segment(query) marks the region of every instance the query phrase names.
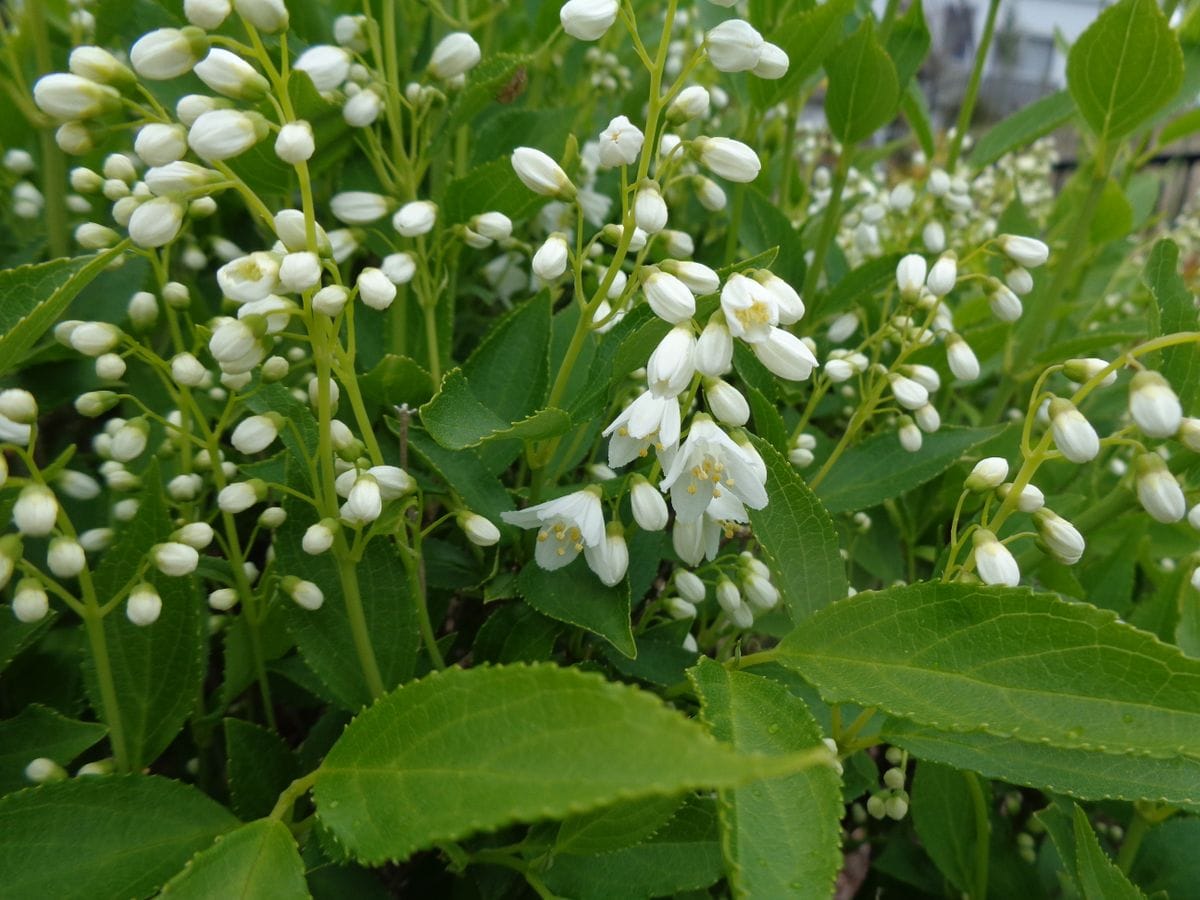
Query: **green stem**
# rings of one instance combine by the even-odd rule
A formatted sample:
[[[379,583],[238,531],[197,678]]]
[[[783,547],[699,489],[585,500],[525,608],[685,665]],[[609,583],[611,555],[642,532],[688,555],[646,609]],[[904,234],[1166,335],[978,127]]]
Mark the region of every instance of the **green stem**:
[[[340,540],[336,555],[339,575],[346,610],[356,651],[368,690],[373,700],[379,698],[385,690],[365,616],[355,564],[344,544],[344,540]]]
[[[1117,857],[1117,864],[1122,873],[1128,875],[1135,861],[1142,842],[1149,829],[1150,823],[1139,807],[1135,805],[1133,817],[1126,832]]]
[[[55,140],[53,128],[48,125],[38,128],[42,173],[42,190],[45,201],[45,222],[51,258],[65,257],[69,251],[67,228],[66,192],[66,168],[65,159]],[[43,75],[53,71],[53,67],[49,35],[42,3],[34,2],[25,5],[33,45],[35,61],[38,74]]]
[[[85,607],[83,618],[95,669],[116,770],[122,773],[130,772],[130,759],[103,626],[103,618],[93,592],[85,591]]]
[[[429,371],[435,385],[441,385],[441,373],[440,350],[438,344],[438,333],[436,315],[436,305],[429,303],[422,303],[426,341],[428,346]],[[404,310],[397,310],[398,314],[403,314]]]
[[[291,816],[295,802],[313,787],[320,770],[318,769],[293,781],[279,796],[278,800],[269,815],[270,819],[282,820]]]
[[[418,618],[418,624],[422,639],[434,667],[440,670],[447,667],[439,647],[428,609],[428,603],[422,556],[420,522],[412,529],[412,548],[400,546],[401,557],[407,572]]]
[[[988,874],[990,854],[990,838],[991,828],[988,805],[980,778],[972,773],[966,773],[966,779],[974,810],[976,835],[974,869],[973,867],[974,884],[969,900],[986,900],[988,884]]]
[[[959,157],[964,139],[970,124],[976,103],[983,71],[993,37],[1000,0],[989,0],[987,16],[971,74],[959,113],[956,125],[956,131],[947,157],[947,169],[953,172]]]
[[[840,217],[842,198],[848,177],[853,148],[844,146],[839,157],[834,176],[829,201],[824,211],[812,262],[805,276],[802,295],[810,305],[810,316],[816,312],[816,290],[823,272],[828,251],[836,233]]]

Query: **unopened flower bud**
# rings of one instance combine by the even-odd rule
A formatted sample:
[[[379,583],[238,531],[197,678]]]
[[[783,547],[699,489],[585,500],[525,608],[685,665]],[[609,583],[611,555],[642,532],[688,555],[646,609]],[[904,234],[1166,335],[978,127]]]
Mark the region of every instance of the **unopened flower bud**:
[[[313,611],[320,609],[324,601],[324,595],[320,588],[313,582],[300,579],[294,576],[287,576],[279,583],[282,589],[297,605],[306,610]]]
[[[719,72],[739,72],[754,69],[758,63],[765,43],[760,33],[747,22],[739,19],[730,19],[722,22],[707,32],[705,43],[709,60]]]
[[[1009,469],[1008,462],[1001,457],[988,457],[977,462],[972,471],[965,481],[965,489],[976,492],[985,492],[999,487],[1007,477]]]
[[[511,163],[518,177],[526,187],[538,194],[570,200],[575,196],[576,189],[560,166],[551,158],[541,151],[527,147],[517,147],[511,156]]]
[[[130,51],[130,61],[138,75],[149,80],[168,80],[187,74],[208,51],[208,38],[201,30],[194,27],[188,27],[183,29],[162,28],[146,33],[133,44]]]
[[[1059,398],[1055,398],[1050,402],[1048,410],[1051,424],[1051,430],[1056,447],[1067,460],[1078,464],[1085,463],[1095,458],[1099,452],[1099,437],[1091,424],[1069,401]]]
[[[250,416],[240,422],[231,435],[231,443],[241,452],[247,454],[255,454],[267,448],[278,437],[279,429],[283,423],[283,417],[276,413]]]
[[[17,620],[26,624],[31,624],[41,621],[49,613],[49,598],[41,582],[33,578],[22,579],[17,585],[12,600],[12,611]]]
[[[534,254],[532,261],[532,269],[535,275],[544,282],[551,282],[562,276],[565,272],[569,261],[569,248],[565,238],[561,233],[555,233],[550,235]]]
[[[1002,251],[1011,259],[1018,264],[1027,268],[1035,268],[1045,263],[1048,257],[1049,249],[1045,243],[1034,238],[1005,234],[997,239]]]
[[[492,546],[499,542],[501,535],[499,530],[495,524],[483,516],[468,510],[463,510],[458,514],[457,519],[459,525],[470,542],[478,546],[485,547]]]
[[[211,525],[205,522],[191,522],[178,529],[173,536],[173,540],[196,550],[201,550],[209,546],[215,538],[215,533]]]
[[[264,98],[271,87],[266,78],[257,72],[253,66],[236,54],[219,47],[211,49],[206,57],[195,65],[193,71],[208,87],[217,93],[232,99],[254,102]]]
[[[112,409],[121,400],[115,392],[109,391],[93,391],[82,394],[77,397],[74,405],[77,412],[84,417],[95,418]]]
[[[267,136],[269,130],[266,121],[259,115],[232,109],[218,109],[201,115],[189,129],[188,142],[192,150],[205,161],[221,161],[238,156]]]
[[[158,620],[162,609],[162,601],[160,596],[153,586],[147,583],[141,583],[133,588],[126,602],[126,616],[134,624],[141,627],[149,626]]]
[[[708,90],[702,86],[692,85],[682,90],[676,97],[668,109],[667,114],[668,120],[673,124],[679,124],[708,114],[711,98]]]
[[[232,513],[240,513],[266,497],[266,484],[257,479],[253,479],[249,481],[229,484],[218,493],[218,506],[222,511]]]
[[[311,125],[307,121],[299,120],[285,124],[281,127],[274,146],[275,153],[281,161],[294,165],[307,161],[312,157],[315,151],[315,141]]]
[[[32,760],[25,766],[23,773],[26,779],[35,784],[43,784],[63,781],[68,778],[67,772],[55,761],[46,757],[39,757]]]
[[[22,535],[32,537],[43,537],[49,535],[55,526],[59,509],[58,501],[52,490],[42,484],[30,484],[23,488],[13,506],[12,515],[13,521],[17,529]]]
[[[1033,517],[1043,548],[1061,563],[1070,566],[1078,562],[1085,550],[1085,542],[1079,531],[1069,522],[1045,507],[1034,512]]]
[[[1016,561],[1009,550],[1000,542],[992,532],[986,529],[977,529],[972,536],[976,567],[981,579],[985,584],[1015,587],[1020,581],[1020,571]]]
[[[29,425],[35,423],[38,417],[38,408],[36,400],[32,394],[26,390],[15,388],[0,390],[0,415],[20,424]]]
[[[702,137],[696,139],[693,145],[698,152],[701,163],[718,175],[734,182],[747,183],[755,180],[761,169],[761,163],[755,151],[747,145],[734,139],[719,137]]]
[[[237,604],[239,597],[237,590],[233,588],[219,588],[210,592],[207,597],[207,601],[210,608],[219,612],[224,612],[230,610]]]
[[[739,427],[747,423],[750,413],[749,405],[744,396],[733,386],[719,378],[706,378],[704,384],[705,397],[709,408],[715,418],[726,424]]]
[[[47,555],[47,566],[54,575],[60,578],[71,578],[77,576],[87,564],[83,547],[75,539],[63,536],[59,536],[51,540]]]
[[[1186,501],[1181,487],[1160,456],[1154,453],[1147,453],[1139,456],[1136,461],[1136,490],[1139,501],[1143,507],[1155,520],[1167,524],[1179,521],[1184,517],[1186,510]]]
[[[602,37],[614,23],[618,14],[618,0],[569,0],[560,9],[560,21],[565,32],[576,39],[584,41],[594,41]]]
[[[435,224],[438,210],[437,205],[429,201],[413,201],[402,206],[394,215],[392,221],[393,226],[401,236],[412,237],[428,234]]]
[[[1141,371],[1132,379],[1129,400],[1130,413],[1138,427],[1146,436],[1153,438],[1166,438],[1176,434],[1182,422],[1182,409],[1178,397],[1162,375],[1153,371]]]
[[[454,32],[443,38],[433,50],[427,68],[434,77],[446,80],[452,79],[469,71],[477,65],[481,58],[481,49],[473,37],[465,32]]]
[[[352,62],[350,54],[344,48],[328,45],[316,45],[303,52],[293,65],[295,69],[306,73],[311,79],[316,90],[323,93],[335,90],[345,82],[350,73]]]
[[[283,0],[234,0],[234,9],[256,28],[261,31],[272,34],[286,30],[289,23],[289,15]]]
[[[638,475],[633,477],[630,498],[634,519],[638,526],[646,531],[660,531],[666,527],[669,513],[666,503],[660,491],[653,487],[644,477]]]
[[[393,302],[397,293],[396,285],[378,268],[368,267],[361,271],[356,281],[359,297],[366,306],[377,310],[386,310]]]
[[[119,107],[119,93],[113,88],[73,74],[55,73],[41,77],[34,86],[34,100],[39,109],[55,119],[68,121],[93,118],[115,110]]]

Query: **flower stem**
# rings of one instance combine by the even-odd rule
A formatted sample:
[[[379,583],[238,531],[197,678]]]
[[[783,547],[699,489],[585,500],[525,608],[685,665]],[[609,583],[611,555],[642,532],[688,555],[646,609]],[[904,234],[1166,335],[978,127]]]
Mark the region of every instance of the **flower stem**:
[[[955,133],[947,158],[947,169],[952,173],[958,160],[966,133],[969,127],[976,103],[983,71],[993,37],[1000,0],[989,0],[988,10],[982,35],[976,54],[973,68],[958,116]]]
[[[344,545],[344,540],[340,540],[336,558],[345,607],[356,651],[367,688],[373,700],[379,698],[385,690],[365,616],[355,562]]]
[[[842,199],[848,177],[853,147],[843,147],[836,168],[831,189],[830,199],[824,211],[811,265],[806,273],[802,295],[810,305],[811,314],[816,312],[816,290],[823,272],[829,248],[833,241],[840,218]]]
[[[130,772],[130,761],[126,738],[104,631],[103,617],[88,578],[89,588],[84,591],[84,603],[83,620],[95,669],[116,770],[122,773]]]

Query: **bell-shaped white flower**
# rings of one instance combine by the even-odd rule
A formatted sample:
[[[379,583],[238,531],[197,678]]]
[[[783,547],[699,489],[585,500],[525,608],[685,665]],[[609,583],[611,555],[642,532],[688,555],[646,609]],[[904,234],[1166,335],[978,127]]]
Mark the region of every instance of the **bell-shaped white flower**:
[[[1065,458],[1074,463],[1081,464],[1094,459],[1099,453],[1099,438],[1093,426],[1069,401],[1055,397],[1050,403],[1048,409],[1054,443]]]
[[[635,475],[632,480],[632,486],[630,490],[630,499],[634,519],[638,526],[646,531],[659,531],[665,528],[668,521],[669,511],[662,494],[641,475]]]
[[[485,517],[468,510],[463,510],[458,514],[457,519],[459,526],[467,537],[469,541],[477,546],[485,547],[492,546],[499,542],[501,535],[499,530],[495,524]]]
[[[755,344],[767,340],[773,327],[779,324],[779,308],[774,294],[758,282],[739,273],[735,273],[729,277],[721,291],[721,308],[731,334],[751,344]]]
[[[722,22],[707,32],[705,43],[709,59],[716,69],[723,72],[736,72],[753,70],[758,63],[765,43],[760,33],[747,22],[739,19],[730,19]]]
[[[678,518],[687,521],[699,518],[713,500],[728,492],[750,509],[761,509],[767,505],[767,494],[744,450],[740,447],[706,415],[699,415],[694,418],[687,437],[672,459],[659,488],[669,492]]]
[[[606,586],[616,586],[624,577],[629,565],[629,552],[621,525],[615,521],[607,525],[604,539],[594,545],[584,545],[584,554],[587,564]]]
[[[761,170],[761,161],[753,149],[740,141],[722,137],[702,137],[696,139],[693,144],[703,165],[722,177],[737,183],[747,183],[755,180]]]
[[[1030,237],[1003,234],[998,237],[997,241],[1002,251],[1011,259],[1018,264],[1026,268],[1036,268],[1045,263],[1048,258],[1049,248],[1044,242]]]
[[[1001,543],[991,531],[980,528],[973,533],[972,538],[976,568],[981,579],[985,584],[1014,587],[1018,585],[1020,578],[1020,569],[1015,559],[1006,546]]]
[[[1129,398],[1129,411],[1138,428],[1147,436],[1153,438],[1165,438],[1173,436],[1179,429],[1182,422],[1182,409],[1179,399],[1165,378],[1156,371],[1142,371],[1135,375],[1131,382]]]
[[[1139,501],[1143,507],[1155,520],[1167,524],[1180,521],[1186,513],[1186,501],[1182,488],[1161,457],[1153,453],[1147,453],[1139,456],[1136,462],[1136,490]]]
[[[652,270],[643,282],[643,291],[651,308],[658,317],[671,324],[677,324],[691,319],[695,312],[695,299],[693,293],[682,280],[664,271]]]
[[[565,32],[576,39],[584,41],[594,41],[602,37],[615,22],[619,8],[618,0],[569,0],[560,9],[560,21]]]
[[[779,377],[787,380],[800,381],[808,378],[818,362],[810,347],[802,340],[784,329],[772,327],[765,340],[750,345],[757,359],[770,371]]]
[[[720,286],[720,278],[717,272],[704,264],[689,260],[677,260],[667,259],[660,264],[661,270],[676,277],[680,281],[697,297],[709,295],[716,292]]]
[[[647,364],[647,381],[652,393],[660,397],[676,397],[688,386],[695,371],[695,356],[696,338],[689,323],[675,326],[660,342],[652,353]]]
[[[1032,514],[1043,548],[1061,563],[1067,566],[1077,564],[1085,549],[1085,540],[1075,526],[1052,511],[1043,507]]]
[[[766,270],[759,270],[753,274],[753,279],[761,285],[774,300],[780,325],[789,325],[798,321],[804,316],[805,306],[798,292],[783,279]]]
[[[569,564],[587,547],[595,547],[607,539],[599,488],[589,487],[519,511],[502,513],[502,520],[519,528],[538,528],[535,557],[540,566],[548,570],[556,570]]]
[[[558,164],[544,152],[528,147],[518,147],[512,152],[511,163],[517,176],[527,188],[541,195],[571,199],[575,193],[575,188],[566,174]]]
[[[733,337],[719,312],[710,319],[697,341],[695,352],[695,364],[697,371],[704,375],[718,377],[728,372],[732,367]]]
[[[263,251],[257,251],[248,255],[239,257],[220,267],[217,272],[217,281],[224,295],[235,302],[241,304],[265,299],[274,293],[279,289],[279,272],[281,259],[277,254]]]
[[[454,32],[442,39],[435,48],[428,64],[428,70],[434,77],[446,80],[452,79],[464,74],[476,66],[481,58],[481,49],[473,37],[465,32]]]
[[[532,261],[532,269],[535,275],[544,282],[551,282],[562,276],[565,272],[570,258],[570,252],[565,236],[557,232],[550,235],[534,254]]]
[[[610,466],[616,468],[626,465],[634,459],[645,455],[653,444],[660,452],[674,448],[680,438],[681,422],[678,400],[673,397],[657,395],[651,391],[646,391],[620,413],[603,432],[603,436],[610,437],[608,458]]]

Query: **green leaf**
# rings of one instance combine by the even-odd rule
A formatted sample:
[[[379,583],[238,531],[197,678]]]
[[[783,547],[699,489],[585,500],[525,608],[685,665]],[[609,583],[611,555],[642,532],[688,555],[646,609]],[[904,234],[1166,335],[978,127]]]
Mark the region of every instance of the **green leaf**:
[[[895,67],[898,83],[902,90],[906,89],[920,67],[929,51],[931,40],[925,17],[921,0],[914,0],[902,16],[896,18],[886,43],[886,50]]]
[[[396,405],[406,404],[415,409],[432,397],[436,389],[430,374],[412,359],[387,353],[369,373],[359,377],[358,382],[365,399],[390,414]]]
[[[978,776],[921,759],[916,768],[911,787],[912,802],[911,809],[914,826],[924,848],[939,870],[959,892],[969,893],[974,887],[975,851],[980,841],[988,842],[990,835],[977,833],[970,781],[979,781]]]
[[[473,657],[478,661],[500,664],[541,661],[551,656],[557,636],[562,629],[561,623],[540,614],[527,604],[518,602],[504,604],[493,612],[479,628],[476,634],[473,646]]]
[[[451,450],[470,448],[500,440],[519,439],[528,441],[544,439],[565,433],[571,425],[570,417],[564,410],[548,407],[511,423],[501,418],[478,398],[461,369],[455,368],[445,375],[439,392],[431,401],[420,408],[421,421],[430,435],[444,448]]]
[[[0,721],[0,795],[29,785],[23,774],[27,764],[35,758],[44,757],[66,767],[79,755],[102,739],[107,732],[102,724],[69,719],[50,708],[35,703],[27,706],[14,718]]]
[[[533,193],[517,178],[508,156],[504,156],[477,167],[465,175],[450,182],[446,189],[444,204],[446,223],[466,223],[474,215],[490,211],[498,211],[517,221],[528,218],[533,211],[546,202],[545,198]]]
[[[967,452],[995,438],[1006,429],[1006,424],[973,428],[945,426],[934,433],[924,436],[921,449],[916,453],[910,453],[901,446],[895,434],[890,432],[875,435],[846,451],[830,470],[815,492],[827,509],[834,513],[864,510],[904,493],[929,481],[946,471]]]
[[[283,505],[289,517],[276,531],[275,547],[280,570],[318,584],[326,599],[319,610],[305,610],[283,599],[287,625],[306,664],[343,708],[353,711],[372,701],[359,661],[347,615],[338,567],[329,553],[314,557],[301,550],[301,537],[314,518],[311,507],[288,496]],[[354,567],[369,634],[385,688],[393,687],[413,676],[420,639],[416,611],[409,593],[406,572],[392,544],[379,538],[368,544],[360,562]],[[289,466],[290,481],[296,481],[298,466]]]
[[[1200,109],[1191,109],[1177,117],[1163,127],[1158,136],[1157,144],[1160,148],[1189,136],[1200,130]]]
[[[929,156],[933,156],[936,152],[931,113],[923,93],[917,82],[911,81],[904,90],[901,100],[901,110],[923,151]]]
[[[162,613],[152,627],[141,627],[131,623],[120,606],[102,622],[130,768],[136,772],[153,762],[174,739],[191,713],[201,689],[207,665],[207,615],[192,577],[172,578],[155,575],[152,580],[162,599]],[[144,488],[137,516],[119,531],[117,541],[105,554],[93,577],[96,594],[105,601],[118,593],[153,545],[166,540],[174,529],[165,507],[158,466],[152,466],[142,474]],[[107,715],[91,655],[84,664],[85,684],[90,703],[101,719]],[[111,736],[114,724],[108,721]]]
[[[1051,746],[1013,738],[996,737],[986,734],[940,730],[901,719],[889,718],[879,733],[883,739],[907,750],[917,758],[979,773],[985,777],[1087,800],[1143,800],[1173,804],[1200,813],[1200,761],[1189,757],[1161,759]]]
[[[1089,234],[1092,244],[1105,244],[1123,237],[1133,228],[1133,208],[1128,198],[1116,180],[1109,178],[1105,184],[1090,223]]]
[[[634,678],[667,688],[677,685],[686,678],[686,670],[696,662],[697,653],[684,647],[683,642],[689,632],[690,620],[672,620],[643,630],[636,638],[636,658],[630,659],[609,648],[604,648],[604,656],[615,671],[628,678]],[[655,559],[661,560],[661,553]],[[635,540],[646,533],[642,532]]]
[[[509,154],[519,146],[528,146],[547,148],[563,147],[571,132],[572,123],[577,114],[576,109],[545,109],[511,108],[498,112],[487,119],[472,136],[472,165],[479,165]],[[526,195],[536,200],[538,196],[525,189]]]
[[[186,863],[193,853],[211,845],[215,837],[237,826],[237,821],[227,810],[191,786],[153,776],[130,775],[71,779],[12,794],[0,799],[0,871],[4,871],[4,894],[14,897],[53,897],[59,900],[122,900],[151,894]]]
[[[788,71],[782,79],[770,80],[751,78],[749,82],[749,94],[756,107],[765,109],[796,94],[802,81],[817,71],[838,44],[844,32],[844,20],[853,8],[852,0],[830,0],[830,2],[801,11],[791,16],[769,35],[769,39],[787,53],[790,61]]]
[[[330,752],[318,774],[314,790],[319,818],[356,856],[369,864],[406,857],[420,848],[511,823],[561,817],[640,797],[676,794],[698,787],[722,787],[792,771],[813,763],[812,758],[753,756],[739,753],[709,737],[700,726],[663,705],[655,696],[576,670],[542,665],[500,668],[449,669],[399,688],[359,715]]]
[[[1168,758],[1198,758],[1200,743],[1200,663],[1124,623],[1111,612],[1022,589],[934,583],[922,583],[849,597],[802,623],[777,648],[777,661],[800,672],[830,702],[853,702],[948,731],[976,731],[1059,747]]]
[[[543,290],[499,320],[472,352],[462,367],[462,371],[471,384],[475,396],[496,416],[507,422],[516,422],[542,407],[548,391],[552,301],[548,290]]]
[[[867,16],[850,38],[837,47],[825,64],[828,77],[828,87],[825,100],[826,115],[831,131],[844,144],[855,144],[869,136],[892,119],[900,99],[900,87],[895,67],[875,36],[873,19]]]
[[[273,732],[243,720],[226,718],[224,722],[225,741],[230,800],[234,810],[243,821],[250,821],[265,816],[271,812],[279,795],[300,773],[295,755],[279,736]]]
[[[754,432],[781,453],[787,453],[790,435],[776,404],[771,402],[757,387],[745,386],[744,392],[751,410],[753,418]]]
[[[464,125],[493,103],[500,102],[499,97],[528,62],[531,57],[515,54],[502,53],[488,56],[470,72],[468,84],[451,103],[445,123],[438,129],[431,149],[437,151],[449,136],[454,134],[460,125]]]
[[[587,855],[605,853],[642,842],[666,825],[680,808],[681,798],[668,795],[651,797],[612,805],[593,812],[567,818],[561,823],[553,850],[555,854]]]
[[[1131,878],[1148,894],[1160,894],[1169,897],[1184,897],[1200,883],[1200,855],[1196,854],[1195,848],[1200,846],[1200,819],[1176,817],[1153,827],[1144,839],[1131,870]]]
[[[0,297],[5,298],[0,305],[0,376],[17,366],[35,343],[54,325],[76,295],[125,250],[125,242],[117,247],[94,255],[64,259],[0,270]]]
[[[842,806],[839,776],[829,767],[817,767],[799,773],[721,792],[719,805],[723,847],[731,889],[734,897],[829,897],[843,861],[840,849]],[[706,657],[687,673],[701,704],[701,714],[714,736],[744,752],[787,754],[822,746],[820,729],[804,703],[780,684],[749,673],[732,671]]]
[[[1067,123],[1075,113],[1075,104],[1067,90],[1060,90],[1023,107],[985,132],[974,145],[968,159],[969,164],[977,169],[990,165],[1009,153],[1024,148],[1037,139]]]
[[[470,509],[486,517],[503,530],[506,527],[500,518],[501,513],[514,509],[513,501],[497,477],[489,472],[483,462],[475,452],[468,449],[449,451],[439,445],[421,430],[410,427],[408,434],[409,450],[445,481],[449,488],[456,492]],[[389,420],[389,425],[394,425],[394,420]]]
[[[778,247],[779,255],[775,269],[777,275],[798,288],[803,282],[806,270],[804,252],[799,233],[787,216],[768,198],[754,188],[746,188],[744,194],[745,200],[739,234],[742,243],[750,253],[757,254]]]
[[[1179,42],[1155,0],[1121,0],[1099,15],[1077,40],[1071,49],[1067,64],[1068,88],[1086,122],[1103,143],[1126,135],[1170,101],[1180,86],[1183,76],[1183,60]]]
[[[1172,240],[1164,239],[1158,241],[1152,249],[1143,277],[1157,305],[1160,334],[1200,330],[1200,316],[1195,305],[1192,293],[1178,272],[1179,264],[1179,248]],[[1185,411],[1195,411],[1200,397],[1200,344],[1190,342],[1162,351],[1160,370],[1177,392]]]
[[[763,550],[792,621],[799,622],[848,593],[845,570],[832,520],[820,502],[786,459],[762,440],[753,438],[755,446],[765,461],[768,473],[767,491],[772,500],[764,509],[750,511],[749,516],[755,535]]]
[[[899,253],[894,253],[870,260],[857,267],[831,287],[827,295],[817,298],[816,306],[820,308],[822,315],[832,315],[856,304],[873,300],[875,295],[893,283],[897,266],[904,255]]]
[[[0,605],[0,672],[4,671],[13,660],[23,651],[37,642],[48,630],[58,616],[53,610],[37,623],[24,623],[15,618],[9,605]]]
[[[1083,895],[1091,900],[1144,900],[1144,895],[1135,887],[1106,855],[1100,845],[1085,813],[1079,806],[1074,805],[1074,821],[1077,875]]]
[[[556,857],[553,865],[545,875],[545,882],[556,894],[581,900],[639,900],[667,896],[682,896],[683,891],[701,891],[719,880],[722,874],[722,865],[717,816],[711,801],[693,800],[688,801],[668,824],[648,840],[618,850],[587,856],[564,855]]]
[[[236,897],[240,900],[305,900],[309,897],[304,868],[294,839],[287,826],[277,819],[262,819],[243,825],[218,839],[214,845],[200,852],[164,888],[160,896],[188,900],[205,900],[216,897]]]
[[[636,650],[630,623],[631,600],[628,579],[613,587],[604,586],[587,567],[583,559],[577,559],[573,564],[555,571],[548,571],[531,562],[524,566],[518,579],[518,590],[527,603],[543,615],[584,629],[605,639],[627,657],[635,658]]]

